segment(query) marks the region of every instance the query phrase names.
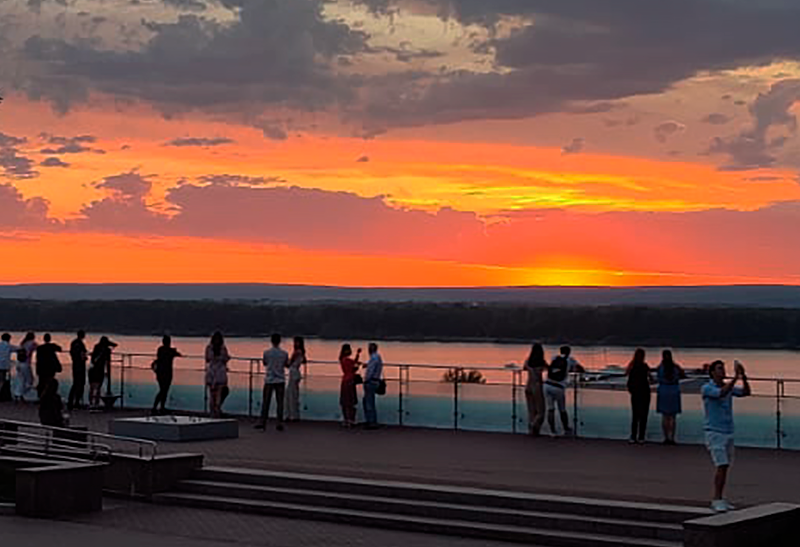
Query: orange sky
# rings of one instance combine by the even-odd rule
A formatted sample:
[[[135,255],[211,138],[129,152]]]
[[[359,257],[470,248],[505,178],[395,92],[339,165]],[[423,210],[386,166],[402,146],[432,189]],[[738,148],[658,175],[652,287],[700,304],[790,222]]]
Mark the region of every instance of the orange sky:
[[[590,91],[539,112],[508,94],[509,106],[492,99],[475,106],[471,99],[494,93],[503,86],[448,88],[457,77],[436,74],[468,73],[464,81],[524,72],[524,61],[498,49],[472,47],[481,40],[513,40],[536,19],[528,13],[502,14],[493,29],[455,13],[443,20],[437,10],[398,0],[393,22],[347,0],[332,2],[316,15],[288,5],[278,14],[254,3],[237,13],[216,5],[187,15],[175,7],[143,6],[122,14],[105,7],[93,26],[86,21],[92,3],[78,0],[62,10],[45,3],[40,11],[0,6],[0,16],[15,22],[0,70],[9,84],[0,112],[0,235],[7,257],[0,283],[61,282],[261,282],[367,286],[598,285],[679,285],[749,283],[800,283],[800,257],[790,236],[800,229],[800,147],[796,119],[800,102],[800,56],[755,67],[732,61],[728,70],[689,70],[685,78],[655,84],[656,91],[595,98]],[[264,82],[251,53],[261,47],[264,66],[285,51],[290,35],[271,43],[244,31],[239,41],[224,42],[252,18],[269,32],[281,33],[275,17],[293,17],[290,28],[349,24],[350,40],[304,59],[302,49],[289,61],[310,74],[286,98],[270,102],[282,84],[295,85],[291,70],[281,79],[265,68]],[[232,85],[193,63],[192,53],[214,37],[231,49],[243,45],[230,62]],[[70,74],[71,58],[47,59],[72,49],[30,45],[29,39],[46,39],[89,48]],[[333,77],[325,86],[350,85],[354,75],[371,84],[343,91],[330,102],[305,82]],[[434,124],[405,103],[413,99],[434,118],[442,111],[457,118]],[[540,88],[520,77],[507,85],[534,85],[529,100],[549,106]],[[194,145],[172,146],[174,139],[196,139]],[[121,73],[143,67],[138,80]],[[68,141],[79,149],[53,152]],[[425,95],[427,85],[445,95]],[[242,94],[226,103],[225,92]]]

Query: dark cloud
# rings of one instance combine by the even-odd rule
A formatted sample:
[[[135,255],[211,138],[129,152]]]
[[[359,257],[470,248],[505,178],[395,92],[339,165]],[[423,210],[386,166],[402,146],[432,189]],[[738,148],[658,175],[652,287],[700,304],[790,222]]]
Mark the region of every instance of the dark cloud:
[[[19,191],[12,184],[0,184],[0,227],[15,229],[41,229],[56,224],[48,218],[49,203],[45,199],[38,197],[25,199]]]
[[[5,177],[16,179],[26,179],[38,177],[39,173],[35,169],[35,162],[23,154],[18,147],[28,142],[26,138],[13,136],[0,132],[0,167]]]
[[[371,161],[370,157],[366,155],[362,155],[355,161],[358,163],[367,163]]]
[[[491,28],[504,17],[530,18],[530,23],[500,39],[492,31],[484,50],[494,52],[496,72],[453,71],[433,77],[429,85],[414,83],[372,97],[366,111],[373,124],[383,126],[428,124],[487,118],[516,118],[556,111],[573,111],[579,101],[611,101],[638,95],[663,92],[672,85],[702,72],[766,63],[776,59],[800,59],[800,33],[795,32],[800,20],[800,6],[789,4],[764,5],[753,2],[726,2],[715,0],[674,0],[667,2],[644,0],[503,0],[490,2],[475,0],[421,0],[434,6],[440,16]],[[361,1],[379,12],[387,6],[386,2]]]
[[[174,139],[166,143],[165,146],[182,147],[212,147],[230,144],[234,144],[236,142],[230,138],[220,137],[207,138],[205,137],[185,137]]]
[[[760,94],[749,108],[753,124],[737,135],[725,138],[718,137],[713,140],[708,150],[709,154],[721,154],[729,156],[729,162],[724,168],[732,170],[743,170],[772,167],[777,163],[777,155],[789,140],[797,134],[798,126],[797,118],[792,112],[792,107],[800,101],[800,79],[787,79],[774,84],[768,92]],[[784,129],[789,135],[770,136],[772,129]]]
[[[237,114],[239,118],[228,117],[230,121],[245,122],[256,116],[252,112],[259,107],[280,106],[305,110],[316,110],[351,98],[353,90],[347,79],[337,76],[331,67],[338,56],[356,54],[367,49],[367,36],[338,20],[326,20],[323,14],[324,0],[243,0],[224,4],[235,8],[235,22],[226,25],[198,15],[181,14],[174,23],[145,23],[151,37],[139,50],[103,49],[93,41],[70,43],[38,36],[28,39],[24,48],[26,58],[40,67],[41,76],[31,76],[24,89],[33,97],[51,99],[59,109],[68,109],[73,102],[87,100],[89,90],[97,90],[121,98],[138,99],[150,102],[167,115],[194,109],[204,109]]]
[[[702,119],[702,122],[713,125],[724,125],[729,123],[733,119],[725,114],[719,113],[711,113]]]
[[[675,121],[668,121],[660,124],[654,128],[654,134],[657,141],[661,143],[665,143],[673,136],[686,130],[685,125]]]
[[[106,151],[86,145],[97,143],[97,137],[90,135],[80,135],[72,137],[59,136],[42,133],[40,139],[49,144],[55,146],[46,148],[40,150],[40,154],[53,155],[75,154],[88,153],[105,154]]]
[[[586,142],[584,138],[574,138],[572,142],[562,148],[562,154],[565,155],[576,154],[581,153],[584,149]]]
[[[43,167],[51,167],[66,168],[70,167],[70,164],[61,160],[60,158],[54,157],[49,157],[42,161],[39,165]]]
[[[167,225],[168,217],[151,209],[145,201],[152,188],[152,176],[143,175],[135,171],[110,176],[94,184],[96,188],[107,192],[107,196],[99,200],[92,201],[81,209],[81,218],[69,222],[70,228],[88,231],[119,233],[161,233]]]

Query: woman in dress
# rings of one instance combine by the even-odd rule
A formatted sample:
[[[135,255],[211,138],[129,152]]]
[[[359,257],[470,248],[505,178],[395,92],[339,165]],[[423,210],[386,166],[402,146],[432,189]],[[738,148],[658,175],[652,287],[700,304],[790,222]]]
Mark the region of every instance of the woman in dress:
[[[626,369],[627,381],[627,388],[630,394],[632,413],[630,443],[644,444],[645,440],[651,397],[651,379],[649,366],[645,360],[645,351],[640,348],[635,350],[634,357]]]
[[[356,386],[356,374],[359,369],[361,349],[357,350],[355,359],[352,358],[352,349],[350,344],[344,344],[341,349],[339,358],[342,374],[340,393],[340,405],[342,410],[344,427],[349,428],[353,427],[356,423],[356,413],[358,400]]]
[[[525,363],[524,368],[528,376],[525,392],[528,414],[528,422],[529,434],[533,436],[539,436],[541,428],[545,419],[545,401],[543,385],[543,376],[544,372],[548,367],[545,357],[543,346],[539,342],[532,345],[530,354]]]
[[[658,387],[657,392],[657,412],[662,415],[662,427],[664,435],[664,444],[675,445],[676,421],[677,415],[682,412],[680,380],[687,376],[682,368],[674,362],[672,352],[665,349],[662,354],[662,361],[657,370]]]
[[[228,380],[227,373],[228,369],[227,365],[230,359],[227,348],[225,347],[223,335],[218,331],[212,335],[210,342],[206,348],[205,352],[206,368],[206,383],[209,393],[210,417],[219,419],[222,415],[223,392],[227,388]]]
[[[21,342],[17,354],[16,375],[17,379],[14,388],[14,396],[16,401],[21,402],[25,402],[26,398],[32,392],[34,387],[33,358],[38,344],[35,340],[35,334],[32,332],[27,332]]]
[[[289,361],[289,369],[288,382],[286,394],[287,412],[287,421],[293,422],[300,420],[300,392],[299,385],[302,379],[302,368],[307,362],[304,340],[302,337],[294,337],[294,349]]]

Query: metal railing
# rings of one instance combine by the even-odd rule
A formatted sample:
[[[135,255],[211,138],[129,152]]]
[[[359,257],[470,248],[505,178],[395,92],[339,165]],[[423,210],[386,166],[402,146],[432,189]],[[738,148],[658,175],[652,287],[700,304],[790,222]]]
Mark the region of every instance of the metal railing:
[[[467,411],[484,392],[492,394],[493,409],[502,408],[505,424],[497,427],[515,433],[527,430],[526,424],[524,371],[518,366],[459,366],[449,365],[384,363],[384,372],[392,398],[396,400],[396,419],[390,421],[399,425],[430,425],[455,429],[474,429],[470,422],[481,410]],[[612,371],[587,371],[582,374],[571,374],[568,395],[573,432],[577,436],[608,436],[603,433],[593,433],[587,425],[593,418],[597,405],[590,406],[586,399],[597,399],[604,392],[625,391],[624,373]],[[787,422],[793,421],[795,414],[786,412],[787,405],[797,403],[798,429],[800,434],[800,379],[750,377],[751,384],[755,385],[753,398],[762,402],[773,398],[772,419],[774,426],[763,423],[759,428],[770,428],[774,434],[774,448],[785,448]],[[238,381],[239,387],[232,386],[231,390],[247,390],[246,406],[233,413],[253,417],[260,414],[260,385],[263,380],[261,359],[252,357],[231,357],[229,376]],[[125,396],[134,384],[141,387],[143,383],[130,380],[150,368],[153,354],[133,353],[117,353],[112,360],[112,368],[116,368],[121,406],[131,405],[133,398]],[[304,387],[309,381],[327,384],[326,395],[338,401],[337,381],[340,376],[338,361],[310,361],[303,369]],[[191,381],[182,383],[185,387],[202,391],[203,406],[194,411],[206,411],[208,403],[204,380],[203,356],[187,354],[182,360],[197,362],[199,366],[175,368],[175,375],[191,375]],[[440,405],[445,402],[451,407],[449,423],[440,419],[435,423],[428,417],[423,417],[411,408],[423,398],[436,399]],[[470,371],[479,371],[483,376],[481,383],[463,380]],[[697,386],[708,377],[695,375],[688,378]],[[145,401],[136,401],[135,407],[147,407]],[[442,375],[450,372],[449,382],[443,381]],[[618,400],[616,411],[626,410]],[[155,379],[151,377],[144,382],[155,385]],[[606,399],[619,398],[610,394],[601,396]],[[426,390],[435,395],[419,395]],[[145,360],[146,366],[140,365],[140,360]],[[684,400],[692,395],[684,393]],[[800,448],[800,439],[795,443]]]
[[[157,443],[153,441],[123,437],[81,429],[55,427],[20,421],[0,419],[0,453],[4,450],[36,456],[55,456],[61,459],[78,461],[95,460],[106,461],[115,454],[133,455],[147,459],[155,459],[158,450]]]

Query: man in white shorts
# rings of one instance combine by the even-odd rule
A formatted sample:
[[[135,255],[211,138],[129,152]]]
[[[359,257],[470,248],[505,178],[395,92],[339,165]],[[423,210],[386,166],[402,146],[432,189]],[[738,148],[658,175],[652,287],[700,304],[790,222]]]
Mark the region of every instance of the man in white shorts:
[[[725,382],[726,377],[724,361],[715,361],[710,366],[709,372],[711,380],[701,388],[705,414],[704,428],[707,446],[716,469],[714,483],[714,496],[710,507],[716,512],[725,512],[735,509],[723,496],[729,469],[733,462],[734,444],[733,397],[748,397],[752,392],[743,366],[739,361],[734,361],[735,375],[731,381]],[[742,386],[735,385],[741,380]]]
[[[571,348],[567,346],[561,346],[559,355],[554,358],[548,369],[548,374],[544,386],[544,392],[546,403],[548,424],[553,434],[557,434],[555,414],[557,406],[565,435],[571,435],[573,431],[569,423],[569,417],[566,407],[566,391],[569,379],[569,374],[575,372],[583,372],[583,368],[571,355]]]

